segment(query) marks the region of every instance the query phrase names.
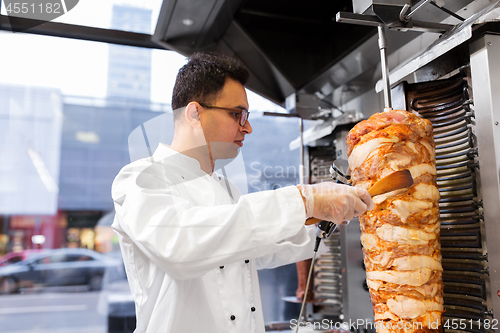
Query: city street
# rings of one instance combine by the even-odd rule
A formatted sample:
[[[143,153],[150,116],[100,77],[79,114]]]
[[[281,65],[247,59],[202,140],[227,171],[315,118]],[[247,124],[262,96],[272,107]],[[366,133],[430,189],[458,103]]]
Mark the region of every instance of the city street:
[[[41,290],[27,290],[24,294],[0,295],[0,333],[89,333],[107,333],[107,298],[111,291],[93,292],[84,291],[86,287],[68,287],[60,288],[45,288]]]

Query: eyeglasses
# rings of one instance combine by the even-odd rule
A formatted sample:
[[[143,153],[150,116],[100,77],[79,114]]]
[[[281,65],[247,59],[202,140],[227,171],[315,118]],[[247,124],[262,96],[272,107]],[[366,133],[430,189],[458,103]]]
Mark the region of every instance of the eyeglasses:
[[[239,119],[239,125],[243,127],[246,123],[248,119],[250,113],[248,110],[244,109],[236,108],[222,107],[209,105],[202,103],[197,102],[199,103],[198,104],[205,108],[208,108],[219,109],[234,113],[236,118],[237,117],[241,117]]]

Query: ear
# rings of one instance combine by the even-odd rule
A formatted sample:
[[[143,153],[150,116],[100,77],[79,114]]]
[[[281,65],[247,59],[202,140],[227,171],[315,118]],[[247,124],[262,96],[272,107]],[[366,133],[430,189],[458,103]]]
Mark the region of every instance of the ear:
[[[198,103],[194,102],[190,102],[186,107],[184,114],[187,122],[189,124],[194,128],[201,128],[201,125],[199,117],[198,111],[201,107]]]

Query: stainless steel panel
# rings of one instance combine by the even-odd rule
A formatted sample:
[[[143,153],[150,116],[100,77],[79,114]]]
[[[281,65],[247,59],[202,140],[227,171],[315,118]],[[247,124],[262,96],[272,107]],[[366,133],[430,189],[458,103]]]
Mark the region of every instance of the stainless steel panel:
[[[470,58],[474,105],[476,113],[477,142],[480,157],[479,162],[481,172],[479,188],[484,205],[484,214],[486,234],[485,244],[488,252],[491,296],[488,300],[488,308],[492,308],[495,318],[500,318],[500,298],[497,294],[500,290],[500,243],[498,239],[500,232],[500,177],[499,173],[500,159],[500,75],[500,61],[500,36],[486,35],[470,44]]]
[[[374,320],[372,304],[368,290],[364,287],[366,279],[366,273],[363,263],[363,256],[360,239],[361,233],[359,225],[359,221],[356,217],[348,225],[339,227],[341,236],[342,260],[343,264],[342,269],[342,299],[344,319],[345,322],[361,320],[374,322]]]
[[[362,320],[369,320],[373,322],[373,311],[368,290],[364,288],[366,273],[363,263],[363,256],[360,238],[361,234],[358,218],[356,218],[345,226],[339,226],[342,264],[342,294],[343,322]],[[337,155],[337,159],[347,159],[346,138],[349,130],[337,131],[335,137],[335,144]]]
[[[353,0],[353,12],[355,13],[362,14],[368,9],[369,9],[372,3],[372,1],[370,0]]]
[[[389,6],[398,5],[402,7],[403,6],[407,3],[410,4],[410,0],[353,0],[353,12],[356,13],[362,14],[369,10],[372,5],[385,5]]]

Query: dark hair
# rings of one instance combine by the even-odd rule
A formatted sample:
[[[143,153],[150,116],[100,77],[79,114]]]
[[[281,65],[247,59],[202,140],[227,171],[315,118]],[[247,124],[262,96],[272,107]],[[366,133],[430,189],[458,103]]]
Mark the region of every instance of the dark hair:
[[[230,78],[239,82],[244,86],[249,78],[249,72],[240,60],[221,54],[209,52],[197,52],[192,55],[187,63],[179,70],[174,87],[171,106],[174,111],[174,120],[179,117],[180,112],[176,111],[193,101],[208,103],[212,102],[222,90],[225,84],[226,79]]]

